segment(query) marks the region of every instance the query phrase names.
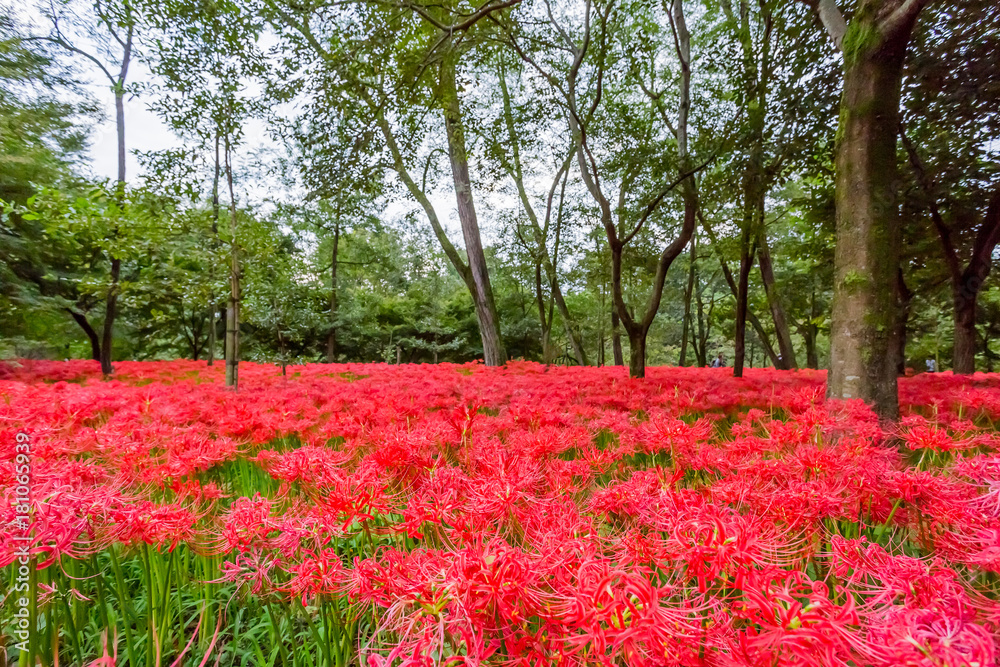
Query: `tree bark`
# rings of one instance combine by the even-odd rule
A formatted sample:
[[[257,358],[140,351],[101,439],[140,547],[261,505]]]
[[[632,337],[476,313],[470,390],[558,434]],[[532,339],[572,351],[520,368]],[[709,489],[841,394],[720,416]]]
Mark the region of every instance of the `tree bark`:
[[[327,363],[336,363],[337,353],[336,322],[338,307],[338,280],[337,276],[338,256],[340,229],[339,211],[337,212],[338,217],[335,223],[332,248],[331,283],[330,304],[330,329],[328,333],[327,344]]]
[[[1000,186],[998,186],[990,200],[985,215],[974,242],[972,258],[953,289],[955,332],[953,359],[953,373],[970,374],[975,372],[976,327],[976,310],[978,297],[983,285],[991,270],[993,253],[1000,240]]]
[[[746,343],[746,324],[748,308],[749,276],[755,255],[750,245],[750,231],[747,226],[749,222],[744,220],[744,229],[741,235],[741,253],[737,287],[735,319],[734,355],[733,377],[742,377],[745,363]]]
[[[721,267],[725,281],[729,287],[734,299],[739,300],[740,289],[728,265],[719,248],[718,239],[700,208],[698,214],[703,228],[708,235]],[[777,367],[779,363],[777,355],[761,323],[755,314],[747,308],[746,316],[754,330],[771,363]],[[706,364],[708,360],[703,360],[702,365]]]
[[[908,325],[912,302],[913,294],[906,284],[902,268],[901,266],[897,273],[897,282],[896,286],[899,309],[897,321],[897,328],[894,340],[896,345],[894,352],[897,376],[905,376],[906,368],[906,347],[908,335]]]
[[[814,323],[818,315],[816,304],[815,288],[812,289],[810,303],[810,318],[804,330],[806,334],[807,366],[812,369],[818,369],[819,364],[817,348],[818,326]]]
[[[861,398],[872,407],[883,421],[898,419],[899,412],[895,352],[897,309],[895,284],[899,263],[900,233],[896,152],[901,84],[906,50],[923,0],[862,0],[843,36],[844,54],[844,79],[835,163],[837,238],[834,271],[834,291],[831,332],[831,367],[828,377],[827,397],[835,399]]]
[[[689,333],[692,328],[691,309],[691,304],[694,290],[695,274],[695,268],[697,249],[697,235],[693,233],[690,252],[688,279],[684,299],[684,314],[682,324],[682,339],[678,365],[682,367],[688,365],[686,360],[689,337]]]
[[[644,378],[646,367],[646,345],[647,331],[637,330],[629,332],[630,359],[629,363],[630,377],[635,378]]]
[[[456,80],[455,62],[457,55],[449,51],[441,62],[439,79],[441,100],[458,211],[464,237],[469,268],[474,288],[472,294],[480,330],[485,362],[487,366],[499,366],[505,364],[506,356],[501,337],[498,317],[481,238],[473,198],[464,131]]]
[[[612,333],[612,342],[614,365],[619,366],[624,366],[624,361],[623,350],[621,337],[620,324],[620,318],[613,302],[611,311]]]
[[[696,291],[697,317],[698,333],[697,339],[698,343],[694,346],[699,368],[708,366],[707,353],[707,342],[709,334],[710,323],[706,327],[706,318],[704,308],[704,302],[702,296],[703,288],[699,287]]]
[[[100,362],[103,375],[111,375],[114,371],[112,364],[113,328],[117,313],[117,304],[119,293],[119,284],[122,260],[118,257],[112,256],[110,274],[111,282],[106,300],[105,315],[103,325]],[[117,195],[120,208],[124,205],[126,170],[125,124],[123,101],[124,91],[124,78],[128,65],[131,40],[126,48],[122,68],[122,74],[115,88],[116,127],[118,163],[117,186]]]
[[[233,182],[230,141],[228,131],[225,136],[225,166],[227,183],[230,199],[231,238],[230,277],[230,291],[226,327],[226,386],[238,390],[239,338],[240,274],[238,256],[237,225],[238,221]]]
[[[798,367],[785,311],[776,287],[771,258],[765,231],[761,230],[758,236],[758,260],[762,281],[774,324],[780,355],[779,359],[781,363],[775,366],[783,370],[797,369]]]
[[[220,134],[217,126],[214,141],[214,168],[212,192],[212,222],[213,244],[214,248],[218,237],[218,224],[220,207],[219,188],[221,168],[220,159]],[[210,323],[208,335],[208,352],[207,366],[214,366],[217,342],[216,319],[219,309],[214,295],[210,295],[209,319]],[[209,263],[209,278],[214,282],[215,267],[213,262]]]
[[[542,350],[542,362],[547,365],[551,363],[550,337],[552,320],[552,314],[551,299],[547,315],[545,300],[542,285],[542,275],[541,262],[536,260],[534,271],[536,304],[538,311],[541,331],[540,342]]]
[[[87,336],[91,346],[91,358],[96,361],[101,362],[102,358],[101,353],[100,340],[97,333],[89,322],[84,314],[71,309],[66,309],[68,311]]]

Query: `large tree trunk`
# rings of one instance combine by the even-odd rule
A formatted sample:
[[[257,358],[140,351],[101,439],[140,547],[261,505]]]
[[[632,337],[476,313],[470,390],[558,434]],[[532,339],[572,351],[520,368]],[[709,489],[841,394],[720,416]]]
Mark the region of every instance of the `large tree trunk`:
[[[953,295],[954,311],[954,330],[953,373],[958,374],[971,374],[975,372],[975,357],[977,344],[976,327],[976,310],[978,291],[971,288],[967,291],[959,290]]]
[[[629,369],[631,378],[644,378],[646,367],[646,341],[648,330],[640,330],[629,331],[629,338],[630,354]]]
[[[759,264],[762,281],[774,324],[780,353],[780,364],[775,365],[779,368],[785,370],[798,368],[785,311],[776,287],[772,264],[766,235],[762,230],[758,237],[758,254]]]
[[[440,94],[458,210],[464,237],[469,268],[474,288],[472,295],[479,325],[486,366],[502,366],[507,360],[501,337],[498,317],[484,252],[472,193],[463,123],[457,89],[454,52],[448,52],[442,61],[440,68]]]
[[[334,235],[332,246],[331,285],[330,302],[330,328],[327,339],[327,363],[335,363],[337,356],[336,322],[338,307],[338,282],[337,275],[339,240],[340,233],[339,214],[338,210],[338,218],[335,222]]]
[[[842,16],[838,21],[823,20],[836,40],[841,33],[844,47],[844,81],[836,155],[836,214],[837,230],[831,334],[831,367],[828,377],[827,397],[839,399],[860,398],[869,404],[883,420],[897,420],[899,413],[895,352],[897,310],[895,283],[899,264],[900,233],[896,152],[901,82],[906,51],[916,18],[924,3],[899,0],[864,1],[844,33]]]

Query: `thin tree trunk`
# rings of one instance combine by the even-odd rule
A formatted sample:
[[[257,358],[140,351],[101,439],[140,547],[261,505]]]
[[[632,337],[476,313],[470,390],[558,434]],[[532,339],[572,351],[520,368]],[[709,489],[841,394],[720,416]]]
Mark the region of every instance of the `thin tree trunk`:
[[[696,290],[695,296],[697,308],[697,316],[698,334],[697,338],[698,344],[695,345],[695,351],[699,368],[707,366],[707,345],[708,333],[706,329],[704,307],[704,302],[702,297],[703,289],[700,285]]]
[[[111,284],[106,300],[105,317],[103,325],[101,349],[101,370],[104,375],[111,375],[114,371],[112,364],[113,327],[117,312],[117,305],[121,267],[121,259],[113,258],[111,262]]]
[[[464,131],[456,80],[455,63],[457,56],[453,51],[449,51],[441,62],[439,79],[442,106],[458,210],[464,237],[469,268],[474,288],[472,294],[479,325],[486,366],[499,366],[505,364],[506,356],[501,337],[498,317],[484,252],[473,198]],[[450,43],[447,48],[454,48]]]
[[[225,165],[227,184],[230,198],[231,236],[230,281],[229,304],[227,310],[226,343],[226,386],[238,389],[239,339],[239,332],[240,278],[238,256],[237,231],[237,213],[233,182],[231,152],[228,130],[225,136]]]
[[[504,161],[505,167],[514,182],[524,209],[531,225],[536,245],[536,253],[548,279],[553,300],[561,316],[578,365],[587,365],[588,363],[581,337],[574,327],[575,319],[571,316],[560,287],[557,272],[557,252],[568,168],[574,152],[573,146],[566,159],[560,167],[549,189],[544,226],[540,222],[525,188],[517,133],[515,129],[509,93],[506,82],[506,72],[501,59],[498,74],[498,79],[503,99],[504,119],[508,136],[507,146],[511,154],[510,162]],[[562,184],[556,224],[556,239],[555,248],[551,257],[547,245],[547,238],[555,190],[561,180]]]
[[[681,348],[679,358],[679,366],[683,367],[687,365],[686,360],[689,336],[689,332],[692,328],[691,311],[691,303],[693,295],[695,278],[695,268],[697,249],[697,234],[693,234],[692,239],[690,252],[688,280],[685,292],[684,301],[684,313],[682,325],[682,337]]]
[[[215,358],[215,348],[217,344],[217,335],[215,326],[216,324],[214,306],[209,311],[208,317],[209,325],[207,333],[207,366],[213,366]]]
[[[700,208],[698,214],[703,228],[708,235],[723,273],[724,278],[734,298],[739,301],[740,289],[727,263],[720,250],[718,240],[712,228],[708,223]],[[777,367],[779,364],[777,355],[761,323],[755,314],[747,308],[746,316],[754,330],[771,363]]]
[[[897,299],[899,306],[897,329],[894,340],[896,345],[895,354],[896,372],[898,376],[905,375],[906,367],[906,347],[908,336],[908,323],[911,309],[913,294],[906,284],[902,268],[900,267],[897,274]]]
[[[612,304],[611,314],[612,330],[612,344],[614,361],[614,365],[619,366],[624,366],[624,361],[621,332],[620,329],[620,318],[614,304]]]
[[[551,327],[551,314],[547,318],[545,301],[542,286],[542,275],[541,262],[536,259],[534,275],[536,303],[538,311],[540,323],[541,333],[540,341],[542,349],[542,362],[547,365],[551,363],[550,337]]]
[[[220,207],[219,188],[221,167],[220,160],[220,139],[218,127],[216,127],[214,142],[214,168],[212,192],[212,220],[213,248],[218,236],[218,224]],[[213,366],[214,362],[217,343],[216,318],[218,311],[218,306],[214,293],[210,297],[210,319],[207,366]],[[214,281],[215,266],[213,262],[209,264],[209,277]]]
[[[780,364],[776,364],[776,367],[785,370],[798,368],[785,311],[776,287],[771,258],[766,235],[762,229],[758,236],[758,260],[762,281],[774,324],[780,355]]]
[[[741,235],[741,254],[737,288],[735,320],[734,355],[734,362],[733,371],[734,377],[742,377],[745,362],[746,340],[746,326],[748,307],[749,275],[753,264],[754,254],[750,246],[749,221],[744,221],[744,230]]]
[[[97,333],[89,322],[84,314],[71,309],[66,309],[68,311],[87,336],[91,346],[91,356],[93,360],[100,362],[102,358],[101,353],[100,340]]]
[[[119,257],[112,256],[110,274],[111,282],[106,299],[105,315],[103,326],[100,358],[102,374],[111,375],[114,371],[112,364],[113,328],[117,313],[117,304],[120,288],[119,284],[121,269],[121,261]],[[117,192],[119,207],[124,207],[126,171],[125,121],[124,112],[124,75],[128,66],[129,51],[127,48],[122,69],[123,74],[115,89],[116,126],[118,159]]]
[[[819,365],[817,346],[818,328],[814,322],[818,316],[816,302],[815,287],[811,291],[810,308],[810,317],[803,331],[806,344],[807,362],[807,366],[812,369],[818,369]]]
[[[338,309],[338,280],[337,276],[338,256],[340,230],[339,209],[335,223],[332,250],[331,281],[330,306],[330,328],[327,340],[327,363],[335,363],[337,356],[336,321]]]

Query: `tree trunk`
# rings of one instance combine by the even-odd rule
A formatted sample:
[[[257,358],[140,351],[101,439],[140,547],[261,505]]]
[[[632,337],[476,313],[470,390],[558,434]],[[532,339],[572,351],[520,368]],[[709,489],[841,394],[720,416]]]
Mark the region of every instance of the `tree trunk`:
[[[828,397],[840,399],[860,398],[872,406],[882,420],[896,420],[899,414],[896,367],[895,340],[898,308],[895,287],[899,261],[900,227],[896,193],[898,189],[896,152],[902,68],[913,21],[889,39],[883,38],[872,11],[854,18],[845,39],[845,73],[836,159],[836,209],[837,231],[831,335],[831,368],[828,378]],[[867,39],[877,42],[873,45],[862,43]]]
[[[567,336],[573,349],[574,355],[579,365],[587,365],[588,363],[581,337],[574,327],[575,322],[570,313],[560,288],[557,272],[557,257],[568,168],[574,151],[571,146],[570,154],[560,167],[549,189],[544,227],[540,223],[537,215],[525,188],[517,133],[514,124],[513,115],[509,92],[506,82],[506,70],[501,59],[497,74],[503,101],[504,119],[507,130],[510,161],[503,164],[514,182],[523,207],[531,225],[536,246],[536,254],[547,276],[553,300],[563,320]],[[555,190],[561,181],[562,185],[556,221],[555,243],[552,255],[548,251],[547,238]]]
[[[105,317],[103,324],[100,360],[102,374],[111,375],[114,371],[112,364],[113,327],[117,312],[117,304],[119,288],[119,281],[122,261],[118,258],[113,258],[111,262],[111,283],[106,300]]]
[[[895,420],[899,414],[897,379],[893,352],[897,306],[894,285],[899,264],[900,233],[896,152],[901,84],[906,52],[916,20],[927,0],[863,0],[848,25],[833,3],[817,4],[819,18],[844,54],[844,80],[835,160],[837,239],[834,270],[834,294],[831,331],[831,367],[828,377],[827,397],[840,399],[861,398],[871,406],[883,421]]]
[[[546,313],[546,306],[542,286],[542,269],[540,260],[536,260],[535,267],[535,293],[540,322],[541,335],[540,340],[542,351],[542,362],[547,365],[552,362],[551,343],[552,311],[551,298],[549,303],[548,316]]]
[[[226,386],[238,389],[239,337],[240,275],[238,256],[237,225],[238,219],[234,192],[229,135],[227,131],[225,138],[225,163],[227,184],[230,197],[231,237],[230,280],[230,292],[227,313],[226,340]]]
[[[688,280],[684,297],[684,314],[682,324],[682,339],[678,365],[682,367],[687,365],[686,357],[689,338],[689,333],[692,328],[691,309],[691,303],[693,295],[695,278],[695,267],[697,248],[697,236],[695,233],[692,237],[689,262],[689,267]]]
[[[696,288],[695,297],[697,308],[697,343],[694,347],[699,368],[708,366],[707,353],[707,341],[709,332],[706,329],[703,294],[704,288],[700,285]]]
[[[976,309],[978,290],[970,290],[966,291],[959,290],[953,295],[954,309],[954,330],[953,373],[958,374],[971,374],[975,372],[975,356],[977,344],[976,337]]]
[[[807,363],[807,367],[811,369],[818,369],[818,358],[816,342],[815,328],[808,324],[802,331],[806,349]]]
[[[97,333],[89,322],[84,314],[71,309],[67,309],[73,318],[83,330],[87,336],[91,346],[91,358],[96,361],[101,362],[102,358],[101,353],[100,340]]]
[[[239,278],[234,274],[231,278],[231,292],[226,310],[226,337],[225,341],[226,387],[238,388],[239,333]]]
[[[612,302],[611,322],[612,320],[612,344],[614,361],[614,365],[619,366],[624,366],[624,361],[620,327],[620,318],[614,305]]]
[[[119,283],[121,268],[121,259],[117,257],[112,257],[110,274],[111,282],[106,300],[105,316],[103,326],[100,358],[102,373],[110,376],[114,371],[112,364],[113,328],[117,313],[117,302],[119,294]],[[126,171],[125,124],[123,99],[124,95],[123,81],[120,81],[115,90],[116,127],[118,164],[117,185],[117,193],[119,208],[124,206]],[[127,66],[128,51],[126,51],[125,62],[123,66],[123,73]]]
[[[647,331],[639,330],[629,332],[630,357],[629,368],[631,378],[644,378],[646,367],[646,343]]]
[[[908,326],[913,294],[906,284],[902,268],[900,267],[897,274],[896,293],[897,302],[899,306],[896,329],[894,338],[895,348],[895,363],[897,376],[905,376],[906,368],[906,347],[908,335]]]
[[[740,289],[728,265],[719,248],[718,240],[712,228],[708,223],[700,208],[698,214],[703,228],[707,233],[720,265],[726,282],[734,299],[739,300]],[[779,363],[777,354],[774,350],[757,316],[747,308],[746,316],[754,330],[771,363],[777,367]],[[708,360],[702,360],[701,365],[705,366]]]
[[[335,222],[332,251],[330,307],[330,329],[328,333],[327,344],[327,363],[335,363],[337,356],[336,321],[338,308],[338,283],[337,274],[339,239],[340,234],[339,215],[338,210],[338,218]]]
[[[214,170],[212,192],[212,220],[213,248],[218,240],[218,225],[220,204],[219,189],[221,167],[220,160],[220,134],[217,126],[214,139]],[[218,303],[213,294],[210,298],[210,321],[207,365],[213,367],[217,343],[216,316],[219,312]],[[214,281],[214,263],[209,263],[209,277]]]
[[[818,369],[819,365],[817,346],[818,328],[815,321],[818,316],[816,305],[815,286],[811,291],[809,320],[801,330],[806,343],[807,367],[811,369]]]
[[[742,377],[745,362],[746,344],[746,325],[748,306],[749,276],[753,261],[753,253],[750,248],[749,229],[744,229],[741,238],[741,250],[740,267],[737,286],[735,321],[734,354],[734,360],[733,373],[734,377]]]
[[[986,214],[974,241],[972,257],[964,272],[961,267],[958,252],[952,239],[952,230],[946,223],[935,200],[934,183],[924,167],[914,144],[910,141],[901,124],[899,134],[919,182],[928,197],[931,218],[938,233],[952,285],[953,303],[953,315],[955,327],[952,370],[957,374],[972,374],[975,369],[975,330],[976,302],[984,281],[990,272],[993,251],[1000,240],[1000,187],[997,188],[987,208]]]
[[[485,362],[487,366],[501,366],[506,360],[506,353],[503,346],[495,303],[479,229],[472,193],[463,123],[457,89],[455,66],[456,55],[453,51],[446,54],[440,66],[440,94],[458,210],[464,237],[469,268],[474,288],[472,294],[480,330]]]
[[[781,363],[775,366],[781,369],[786,370],[798,368],[785,311],[776,288],[772,264],[766,235],[762,230],[758,236],[758,253],[759,265],[762,281],[774,324],[776,337],[778,342]]]

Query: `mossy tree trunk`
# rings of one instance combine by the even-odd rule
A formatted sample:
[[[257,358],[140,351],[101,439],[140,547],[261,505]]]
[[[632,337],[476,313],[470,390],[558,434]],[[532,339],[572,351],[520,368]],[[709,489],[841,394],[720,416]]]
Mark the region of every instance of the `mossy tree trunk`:
[[[900,230],[896,152],[901,82],[906,51],[923,0],[863,0],[847,26],[831,0],[818,3],[821,19],[844,52],[844,80],[836,154],[836,214],[837,236],[834,272],[834,293],[831,332],[831,366],[828,378],[827,397],[837,399],[862,398],[884,420],[894,420],[899,416],[895,339],[897,333],[898,311],[896,280],[899,266]]]

